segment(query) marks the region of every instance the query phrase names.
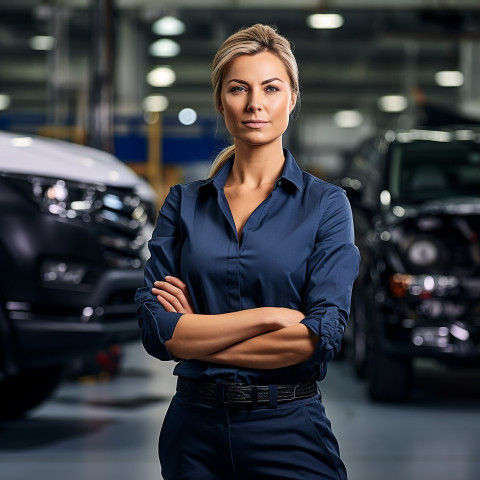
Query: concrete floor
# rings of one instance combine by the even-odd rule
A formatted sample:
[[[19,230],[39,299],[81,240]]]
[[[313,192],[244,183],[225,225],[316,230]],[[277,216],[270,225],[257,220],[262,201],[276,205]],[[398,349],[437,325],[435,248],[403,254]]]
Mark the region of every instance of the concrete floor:
[[[112,381],[91,383],[68,382],[61,386],[52,399],[37,409],[27,419],[0,423],[0,480],[160,480],[157,450],[158,435],[165,412],[174,390],[175,380],[171,373],[173,365],[159,362],[147,356],[138,344],[127,347],[122,373]],[[325,406],[340,444],[343,458],[347,466],[350,480],[480,480],[480,372],[453,372],[428,364],[417,365],[417,379],[412,401],[404,405],[382,405],[370,403],[365,396],[363,384],[355,379],[347,361],[333,361],[326,379],[321,385]]]

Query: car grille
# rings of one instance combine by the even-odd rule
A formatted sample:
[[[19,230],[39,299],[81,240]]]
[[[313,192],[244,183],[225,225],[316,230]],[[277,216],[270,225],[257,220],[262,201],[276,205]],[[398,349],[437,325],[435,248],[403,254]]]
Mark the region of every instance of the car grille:
[[[109,265],[118,268],[141,268],[146,260],[146,245],[152,229],[149,216],[149,205],[142,201],[132,190],[112,187],[107,187],[103,192],[97,191],[93,209],[83,219],[88,222],[92,222],[96,227],[99,242],[104,248],[104,258]]]

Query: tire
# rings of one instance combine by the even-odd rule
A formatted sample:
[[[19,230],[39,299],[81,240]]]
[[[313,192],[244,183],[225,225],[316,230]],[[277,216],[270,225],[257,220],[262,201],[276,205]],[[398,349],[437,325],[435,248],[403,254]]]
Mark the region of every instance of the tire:
[[[412,383],[413,373],[411,359],[387,354],[381,350],[376,338],[368,353],[367,376],[368,393],[370,398],[375,401],[384,402],[404,402],[408,400],[410,393]]]
[[[61,381],[64,368],[60,366],[54,366],[35,369],[31,369],[20,371],[16,376],[0,381],[0,418],[6,419],[22,417],[26,412],[37,406],[45,400],[51,394]]]
[[[355,374],[362,379],[366,377],[367,363],[367,322],[368,320],[366,292],[362,292],[357,289],[353,291],[352,300],[352,327],[351,350],[351,360]]]

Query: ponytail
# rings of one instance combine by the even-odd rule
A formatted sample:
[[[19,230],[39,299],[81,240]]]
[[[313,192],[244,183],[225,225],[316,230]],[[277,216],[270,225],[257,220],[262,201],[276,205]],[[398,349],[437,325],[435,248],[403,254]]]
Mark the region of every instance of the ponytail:
[[[212,164],[210,170],[208,177],[209,178],[213,177],[225,164],[230,157],[235,154],[235,146],[231,145],[222,150],[215,159]]]

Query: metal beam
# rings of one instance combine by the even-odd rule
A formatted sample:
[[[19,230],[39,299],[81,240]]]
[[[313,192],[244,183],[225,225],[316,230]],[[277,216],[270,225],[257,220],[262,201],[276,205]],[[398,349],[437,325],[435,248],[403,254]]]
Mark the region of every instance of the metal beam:
[[[417,9],[430,9],[434,10],[449,9],[459,10],[463,9],[474,10],[480,10],[480,2],[476,0],[402,0],[397,2],[389,0],[252,0],[179,0],[164,2],[157,0],[117,0],[114,8],[134,10],[149,9],[167,12],[177,12],[182,9],[214,9],[221,10],[244,9],[265,9],[286,10],[290,9],[329,10],[351,10],[371,9],[394,10]],[[21,8],[33,8],[38,6],[39,0],[16,0],[10,4],[2,5],[2,10],[17,10]],[[88,9],[96,0],[65,0],[64,5],[69,8]]]

